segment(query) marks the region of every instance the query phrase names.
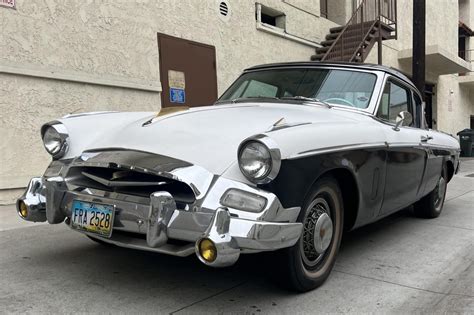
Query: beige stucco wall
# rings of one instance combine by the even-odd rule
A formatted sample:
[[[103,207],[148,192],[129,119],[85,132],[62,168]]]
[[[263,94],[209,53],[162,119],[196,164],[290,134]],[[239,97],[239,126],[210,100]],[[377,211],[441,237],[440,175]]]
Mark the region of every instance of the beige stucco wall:
[[[29,177],[41,175],[50,159],[42,147],[39,130],[42,124],[71,112],[83,112],[101,110],[137,111],[142,110],[157,111],[160,107],[160,94],[156,92],[81,83],[2,73],[2,67],[12,67],[24,70],[37,70],[41,73],[61,74],[65,77],[78,76],[85,79],[110,78],[114,80],[160,86],[157,32],[163,33],[215,46],[216,51],[219,94],[225,90],[244,68],[257,64],[283,61],[308,60],[314,52],[313,47],[257,30],[255,18],[255,1],[228,1],[230,8],[230,19],[221,19],[218,13],[219,1],[173,0],[156,1],[152,0],[67,1],[57,0],[39,1],[17,0],[17,10],[0,8],[0,109],[1,115],[0,136],[0,203],[10,201],[18,191],[11,189],[27,185]],[[302,1],[296,0],[261,0],[262,4],[284,12],[286,16],[286,32],[311,41],[320,41],[334,23],[319,17],[319,0]]]
[[[458,82],[458,75],[445,75],[439,77],[437,89],[437,99],[438,103],[437,110],[437,128],[454,135],[458,132],[470,126],[470,115],[474,116],[474,89],[467,86],[461,85]]]
[[[461,21],[467,25],[472,28],[474,24],[474,4],[471,4],[471,0],[459,0],[459,15],[460,21]]]

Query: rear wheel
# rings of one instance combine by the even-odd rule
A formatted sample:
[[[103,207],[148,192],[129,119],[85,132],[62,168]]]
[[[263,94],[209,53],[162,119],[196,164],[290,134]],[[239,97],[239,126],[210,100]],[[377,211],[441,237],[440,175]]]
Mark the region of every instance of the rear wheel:
[[[323,284],[329,275],[334,265],[342,237],[343,223],[343,207],[342,196],[336,180],[331,177],[324,177],[317,181],[304,203],[298,219],[303,225],[303,229],[302,234],[298,242],[290,248],[284,250],[284,254],[285,258],[282,262],[287,276],[285,284],[292,289],[304,292],[315,288]]]
[[[447,189],[447,170],[445,165],[442,170],[442,173],[434,190],[414,204],[414,212],[418,217],[427,218],[435,218],[439,216],[443,208]]]

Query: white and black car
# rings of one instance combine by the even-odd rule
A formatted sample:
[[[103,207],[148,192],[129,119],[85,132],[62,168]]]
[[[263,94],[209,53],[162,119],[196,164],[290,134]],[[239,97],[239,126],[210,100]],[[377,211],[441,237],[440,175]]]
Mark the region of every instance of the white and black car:
[[[385,67],[372,65],[301,62],[257,66],[246,70],[213,106],[194,108],[164,108],[159,113],[141,112],[106,112],[69,115],[44,125],[41,132],[45,148],[52,156],[52,161],[42,177],[32,179],[25,193],[17,202],[18,214],[27,221],[47,221],[53,224],[65,222],[72,230],[79,231],[96,241],[131,248],[179,256],[197,255],[205,265],[220,267],[234,264],[242,254],[276,250],[289,286],[301,292],[322,285],[334,265],[343,232],[365,225],[413,204],[416,215],[428,218],[438,217],[442,211],[447,185],[459,166],[459,143],[454,137],[425,128],[422,99],[413,84],[403,74]]]

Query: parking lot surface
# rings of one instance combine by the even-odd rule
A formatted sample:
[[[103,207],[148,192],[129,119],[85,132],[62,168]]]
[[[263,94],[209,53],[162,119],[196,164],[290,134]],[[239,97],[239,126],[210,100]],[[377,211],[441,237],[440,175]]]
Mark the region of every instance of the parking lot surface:
[[[243,256],[235,266],[223,269],[214,269],[204,266],[195,257],[179,258],[99,245],[63,225],[35,224],[19,220],[12,206],[0,206],[0,313],[73,313],[77,312],[96,313],[213,313],[282,314],[351,312],[362,313],[373,312],[474,313],[474,159],[463,159],[460,173],[449,183],[447,198],[442,215],[438,219],[427,220],[414,217],[408,208],[381,221],[345,234],[339,256],[332,274],[323,286],[311,292],[298,294],[284,290],[274,283],[279,276],[268,271],[272,256],[258,254]]]

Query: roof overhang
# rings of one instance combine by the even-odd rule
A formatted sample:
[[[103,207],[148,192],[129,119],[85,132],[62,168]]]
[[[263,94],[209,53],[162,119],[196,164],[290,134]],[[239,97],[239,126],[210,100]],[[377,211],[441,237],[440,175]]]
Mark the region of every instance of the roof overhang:
[[[427,46],[425,52],[425,65],[426,71],[432,74],[437,75],[460,73],[464,73],[472,71],[471,63],[464,60],[458,56],[437,45],[430,46]],[[401,50],[398,54],[398,60],[403,67],[408,69],[411,68],[413,57],[413,49],[407,49],[405,50]]]

